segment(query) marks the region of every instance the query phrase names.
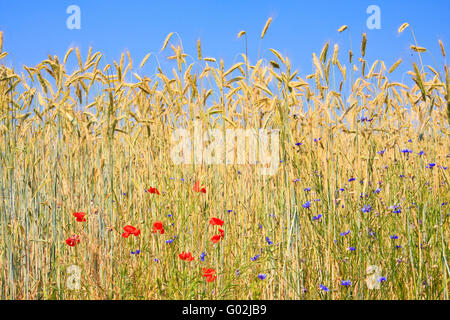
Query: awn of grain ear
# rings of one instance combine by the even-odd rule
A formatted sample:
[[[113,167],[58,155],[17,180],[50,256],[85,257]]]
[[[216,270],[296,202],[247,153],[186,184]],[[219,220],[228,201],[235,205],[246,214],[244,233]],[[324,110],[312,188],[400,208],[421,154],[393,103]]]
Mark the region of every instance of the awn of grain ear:
[[[266,22],[266,23],[262,31],[261,35],[261,39],[263,39],[272,20],[272,17],[270,17]]]
[[[349,50],[349,63],[353,63],[352,62],[353,53],[352,50]]]

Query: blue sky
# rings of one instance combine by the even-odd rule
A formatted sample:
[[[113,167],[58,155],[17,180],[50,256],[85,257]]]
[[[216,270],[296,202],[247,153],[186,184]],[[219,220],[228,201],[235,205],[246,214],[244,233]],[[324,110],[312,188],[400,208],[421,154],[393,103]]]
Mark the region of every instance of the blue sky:
[[[450,0],[422,1],[413,0],[371,1],[358,0],[335,1],[249,1],[241,0],[215,1],[211,0],[173,1],[118,1],[94,0],[22,1],[0,0],[0,30],[4,31],[4,50],[9,52],[7,64],[21,70],[22,65],[33,66],[47,58],[47,54],[63,56],[70,46],[79,46],[84,58],[90,45],[97,51],[101,51],[109,62],[119,59],[122,52],[129,50],[136,66],[149,51],[158,53],[167,34],[176,31],[182,39],[185,52],[196,58],[196,41],[200,38],[202,42],[202,55],[225,59],[225,66],[230,66],[239,59],[238,55],[243,52],[243,40],[236,37],[241,29],[248,33],[249,59],[254,63],[257,55],[261,30],[269,16],[273,17],[272,23],[262,43],[261,51],[262,57],[274,59],[268,48],[274,48],[289,57],[294,69],[298,69],[301,75],[309,74],[312,69],[312,52],[319,53],[326,41],[331,40],[330,52],[334,43],[339,43],[341,61],[346,60],[350,37],[353,45],[353,52],[359,57],[362,32],[366,32],[368,37],[367,56],[369,63],[381,58],[385,61],[387,68],[399,58],[404,59],[399,74],[411,68],[411,63],[417,59],[417,55],[412,55],[409,46],[412,42],[411,32],[407,30],[401,35],[397,35],[397,29],[405,21],[413,27],[419,45],[428,48],[441,71],[443,67],[443,61],[437,39],[443,40],[448,52],[450,36]],[[66,8],[73,3],[81,8],[81,30],[69,30],[66,26]],[[381,10],[381,29],[369,30],[365,24],[369,15],[365,12],[369,5],[378,5]],[[428,52],[424,57],[424,63],[437,67]],[[350,29],[340,34],[336,29],[346,23]],[[171,50],[159,54],[162,60],[171,54]],[[153,69],[147,69],[148,73],[153,73]]]

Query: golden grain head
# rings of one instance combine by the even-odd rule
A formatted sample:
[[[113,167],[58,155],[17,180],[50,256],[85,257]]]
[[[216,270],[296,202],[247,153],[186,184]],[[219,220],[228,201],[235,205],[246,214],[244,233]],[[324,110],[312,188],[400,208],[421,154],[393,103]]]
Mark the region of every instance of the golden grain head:
[[[439,40],[439,43],[442,54],[445,59],[446,54],[445,51],[444,46],[441,40]],[[1,45],[0,47],[0,53],[1,51]]]
[[[163,51],[166,47],[168,43],[170,40],[170,39],[174,33],[175,32],[170,32],[172,33],[169,33],[167,37],[166,37],[162,47],[160,51]]]
[[[366,46],[367,42],[367,38],[366,33],[363,33],[363,36],[361,46],[361,53],[364,58],[365,55]]]
[[[398,32],[399,34],[403,32],[409,25],[408,23],[404,23],[398,28]]]
[[[338,29],[339,34],[340,33],[347,29],[349,27],[346,25],[344,25],[342,26]]]
[[[426,48],[413,45],[410,45],[410,47],[413,51],[420,52],[426,52]]]
[[[200,61],[202,60],[201,47],[201,41],[199,38],[197,41],[197,46],[198,60]]]
[[[263,39],[267,31],[269,26],[270,26],[272,19],[272,17],[270,17],[266,22],[266,23],[262,31],[261,35],[261,39]]]
[[[239,32],[237,36],[237,38],[241,38],[242,36],[246,34],[246,31],[243,30]]]

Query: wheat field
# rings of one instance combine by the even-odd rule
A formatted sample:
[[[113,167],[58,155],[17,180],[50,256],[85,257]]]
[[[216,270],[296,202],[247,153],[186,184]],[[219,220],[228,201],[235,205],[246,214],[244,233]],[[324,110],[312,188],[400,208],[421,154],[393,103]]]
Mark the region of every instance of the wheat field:
[[[107,61],[100,52],[70,49],[64,57],[50,56],[35,66],[9,67],[0,31],[0,268],[0,299],[449,299],[450,195],[448,163],[450,158],[450,81],[443,42],[434,66],[422,64],[422,57],[430,53],[415,42],[412,26],[405,23],[397,31],[410,39],[414,60],[402,82],[392,81],[402,60],[388,66],[381,60],[365,61],[368,36],[363,33],[360,47],[341,53],[337,44],[327,43],[317,54],[313,52],[311,74],[301,74],[292,68],[289,58],[273,48],[252,63],[247,55],[245,30],[236,35],[242,40],[244,51],[236,65],[202,55],[202,45],[199,39],[197,53],[185,53],[177,33],[169,33],[160,49],[133,63],[130,52],[124,52],[119,61]],[[173,134],[179,128],[192,132],[196,122],[205,130],[270,129],[279,132],[279,165],[275,175],[261,175],[255,163],[232,164],[174,163],[171,153],[174,147]],[[158,64],[164,54],[171,65],[163,70]],[[261,43],[272,22],[270,18],[261,31]],[[141,72],[146,65],[155,69],[153,75]],[[349,32],[346,25],[335,32]]]

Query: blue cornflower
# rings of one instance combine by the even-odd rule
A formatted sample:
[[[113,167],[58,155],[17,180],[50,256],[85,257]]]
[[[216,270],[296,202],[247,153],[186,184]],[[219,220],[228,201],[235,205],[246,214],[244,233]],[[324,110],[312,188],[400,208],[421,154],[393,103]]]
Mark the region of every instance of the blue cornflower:
[[[417,154],[420,156],[424,155],[424,151],[421,151]]]
[[[353,178],[351,178],[347,181],[351,182],[356,180],[356,179],[352,177]]]
[[[411,143],[412,143],[412,139],[409,139],[408,142]]]
[[[341,236],[345,236],[349,234],[350,232],[350,230],[349,230],[347,231],[346,231],[342,233],[340,233]]]
[[[372,192],[379,194],[381,192],[381,188],[378,188]]]
[[[371,211],[372,209],[373,208],[369,205],[365,205],[362,209],[363,214],[364,213],[367,213]]]
[[[330,291],[329,290],[327,287],[321,284],[320,285],[320,289],[326,292]]]
[[[265,274],[259,274],[258,277],[259,279],[263,280],[268,276]]]
[[[340,188],[339,191],[343,192],[344,190],[345,192],[345,188]]]
[[[435,163],[430,163],[425,167],[431,169],[434,167],[435,167]]]
[[[377,153],[381,155],[383,155],[385,153],[385,149],[377,152]]]
[[[398,249],[402,248],[402,246],[400,245],[396,245],[395,248]]]
[[[158,263],[159,263],[159,259],[158,258],[154,258],[153,260]]]
[[[350,251],[354,251],[357,249],[354,247],[348,247],[347,249]]]
[[[385,277],[380,277],[378,280],[377,278],[378,282],[383,283],[381,282],[387,281],[387,278]]]
[[[301,180],[299,179],[294,179],[293,182],[299,182]]]
[[[257,261],[255,260],[259,259],[260,255],[259,254],[251,258],[251,261]]]
[[[235,272],[235,275],[238,276],[240,275],[240,271],[238,268]]]
[[[396,235],[391,235],[390,238],[396,240],[394,239],[398,239],[398,236]]]
[[[402,178],[405,178],[405,175],[402,174],[398,177]]]
[[[230,209],[231,210],[227,210],[228,213],[230,213],[234,211]]]
[[[321,138],[317,138],[319,139],[315,138],[314,141],[314,142],[318,143],[317,142],[321,140]]]
[[[341,283],[341,285],[346,286],[346,287],[351,286],[352,282],[349,280],[342,280]]]
[[[305,208],[307,209],[310,208],[311,204],[312,203],[308,201],[302,205],[304,209]]]
[[[202,252],[200,256],[201,261],[204,262],[206,254],[206,252]]]
[[[408,149],[402,149],[401,152],[404,153],[412,153],[412,150]]]
[[[295,143],[296,146],[299,146],[303,144],[300,142]]]
[[[266,240],[269,245],[272,245],[273,243],[268,236],[266,236]]]
[[[171,239],[164,241],[169,244],[171,244],[174,240],[175,239]]]
[[[174,216],[171,214],[166,215],[169,217],[170,217]]]
[[[392,212],[394,213],[401,213],[401,209],[398,205],[394,205],[389,208],[394,211]]]
[[[140,254],[140,250],[135,250],[137,251],[131,251],[131,254]]]
[[[304,191],[308,192],[312,190],[311,189],[310,187],[306,187],[305,189],[304,187]]]
[[[321,219],[322,215],[323,214],[320,214],[316,216],[313,216],[312,221],[315,221]]]

